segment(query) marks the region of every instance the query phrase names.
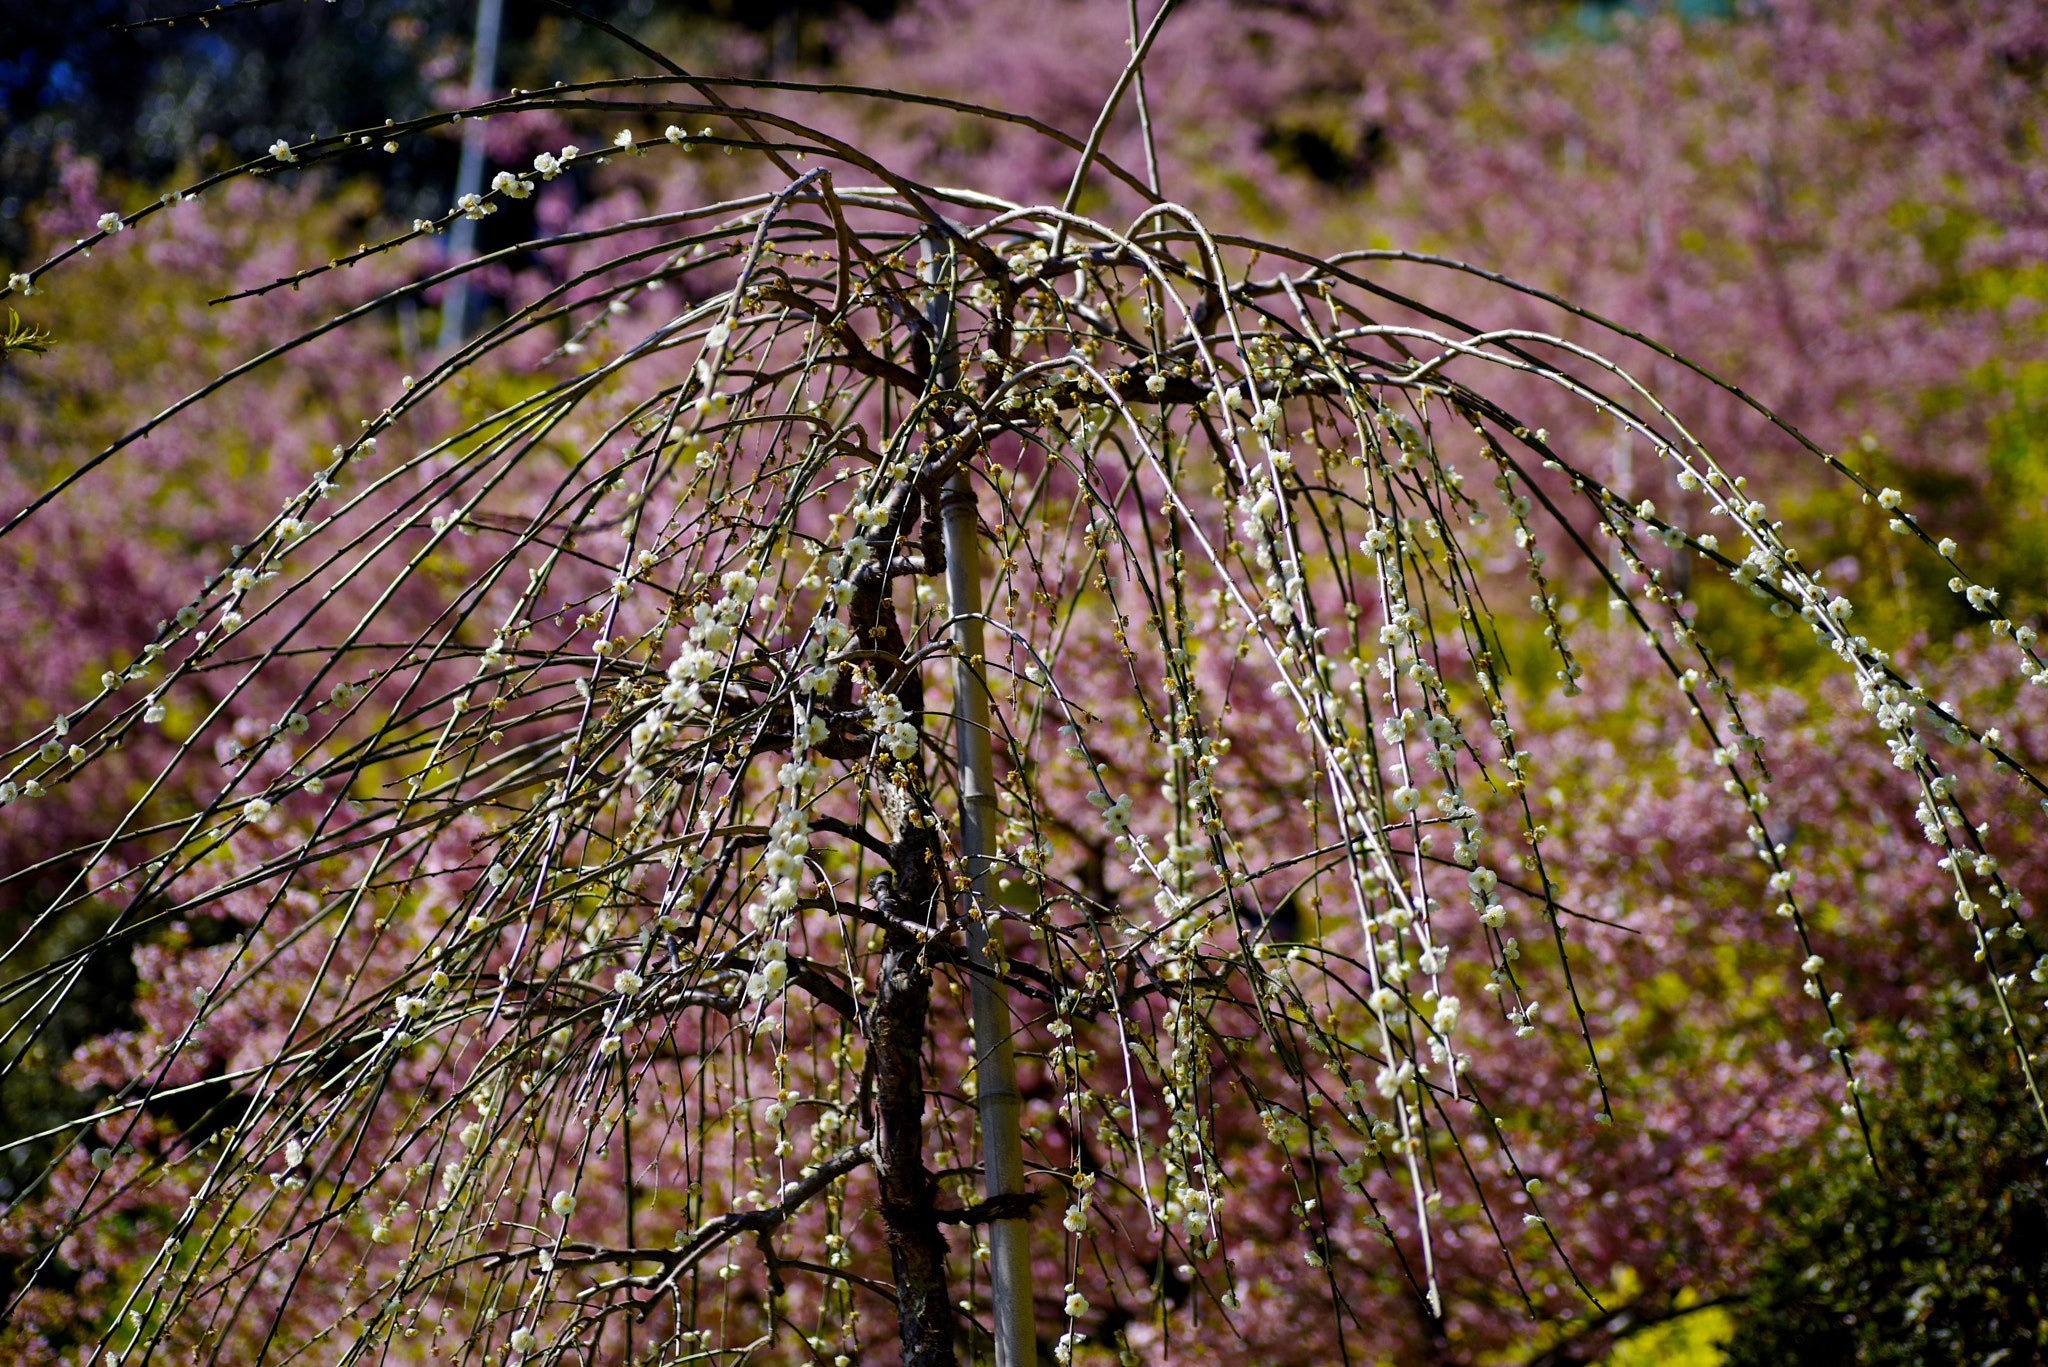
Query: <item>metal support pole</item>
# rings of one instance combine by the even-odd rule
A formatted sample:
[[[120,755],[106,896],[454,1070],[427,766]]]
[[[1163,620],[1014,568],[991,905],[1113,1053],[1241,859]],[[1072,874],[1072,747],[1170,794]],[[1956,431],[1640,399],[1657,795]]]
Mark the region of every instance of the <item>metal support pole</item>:
[[[986,688],[977,508],[967,471],[953,474],[940,501],[953,646],[955,746],[960,779],[960,841],[974,914],[967,921],[968,950],[975,969],[970,985],[985,1198],[1026,1191],[1021,1135],[1021,1098],[1013,1058],[1011,1017],[1006,992],[990,971],[990,875],[994,850],[995,803],[989,696]],[[988,1226],[992,1308],[997,1367],[1036,1367],[1028,1221],[1006,1218]],[[935,323],[934,383],[944,388],[955,383],[957,364],[950,282],[951,250],[935,248],[927,262],[928,277],[939,287],[930,315]]]
[[[503,0],[479,0],[468,101],[475,103],[487,99],[495,82]],[[459,347],[467,334],[467,315],[470,310],[470,275],[464,274],[448,282],[437,341],[438,355],[445,357]],[[465,129],[455,199],[482,192],[485,128],[482,120],[470,119]],[[462,215],[452,225],[449,248],[449,264],[458,264],[474,255],[476,222]]]

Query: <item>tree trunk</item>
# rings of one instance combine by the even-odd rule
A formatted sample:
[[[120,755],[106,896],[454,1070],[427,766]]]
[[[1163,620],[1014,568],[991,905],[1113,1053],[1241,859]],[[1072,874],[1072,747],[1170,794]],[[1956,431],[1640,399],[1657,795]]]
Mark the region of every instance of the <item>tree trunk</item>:
[[[947,1281],[947,1246],[937,1218],[938,1185],[923,1161],[924,1087],[921,1058],[928,1027],[930,980],[920,940],[908,931],[886,933],[879,984],[865,1023],[874,1085],[874,1151],[880,1194],[879,1206],[892,1259],[904,1367],[955,1367],[956,1317]],[[897,923],[932,924],[938,907],[939,851],[928,813],[907,802],[892,849],[892,873],[875,878],[871,889],[879,908]]]

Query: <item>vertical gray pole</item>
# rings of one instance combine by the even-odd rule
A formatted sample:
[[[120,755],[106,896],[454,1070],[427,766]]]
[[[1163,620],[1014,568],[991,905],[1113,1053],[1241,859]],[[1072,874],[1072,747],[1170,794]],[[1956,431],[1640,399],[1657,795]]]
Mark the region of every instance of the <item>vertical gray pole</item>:
[[[471,80],[467,99],[473,103],[487,98],[495,80],[503,0],[478,0]],[[457,348],[466,336],[469,307],[469,276],[462,275],[449,282],[444,301],[437,343],[437,353],[444,357]],[[470,120],[465,130],[455,198],[482,192],[485,129],[482,120]],[[476,222],[463,215],[453,222],[449,247],[449,264],[459,263],[474,254]]]
[[[994,849],[995,806],[989,694],[986,690],[977,509],[969,474],[963,469],[951,477],[941,503],[953,645],[955,745],[960,778],[961,840],[972,906],[989,918],[969,917],[967,928],[968,949],[976,971],[970,983],[985,1198],[1026,1191],[1021,1136],[1021,1095],[1016,1078],[1007,993],[990,972],[988,949],[993,905],[988,889]],[[997,1367],[1036,1367],[1028,1221],[1006,1218],[988,1226],[993,1324]],[[949,249],[932,245],[926,268],[937,289],[932,306],[935,384],[945,388],[958,382]]]

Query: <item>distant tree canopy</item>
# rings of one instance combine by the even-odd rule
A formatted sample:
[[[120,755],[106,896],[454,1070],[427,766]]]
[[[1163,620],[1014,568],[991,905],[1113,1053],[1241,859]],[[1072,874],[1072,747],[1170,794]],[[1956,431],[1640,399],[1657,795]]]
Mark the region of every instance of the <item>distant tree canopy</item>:
[[[29,249],[27,213],[55,183],[62,155],[89,158],[105,172],[146,186],[258,156],[276,137],[304,138],[416,116],[434,107],[441,92],[467,84],[477,7],[473,0],[302,0],[170,27],[129,27],[148,20],[211,11],[214,1],[90,0],[45,5],[12,0],[0,8],[0,255],[19,256]],[[828,21],[836,15],[882,17],[894,0],[578,0],[577,10],[630,25],[683,56],[715,55],[722,68],[738,63],[757,73],[829,58]],[[589,75],[607,58],[606,41],[545,0],[505,0],[497,87],[541,86]],[[397,156],[365,153],[346,171],[375,178],[392,214],[408,217],[450,197],[459,146],[443,140],[408,143]]]
[[[1785,1189],[1773,1204],[1788,1229],[1746,1292],[1727,1351],[1727,1367],[1854,1363],[1885,1367],[1994,1362],[2019,1367],[2048,1359],[2048,1139],[2001,1080],[2008,1043],[2002,1020],[1973,994],[1952,1002],[1898,1045],[1892,1089],[1877,1111],[1874,1166],[1856,1152],[1839,1152]]]

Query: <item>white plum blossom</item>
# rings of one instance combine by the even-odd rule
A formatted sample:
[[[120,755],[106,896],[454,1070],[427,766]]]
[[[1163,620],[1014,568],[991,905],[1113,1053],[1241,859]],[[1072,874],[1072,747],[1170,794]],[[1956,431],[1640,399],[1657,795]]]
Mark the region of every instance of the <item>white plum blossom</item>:
[[[1128,828],[1132,813],[1132,799],[1127,793],[1112,800],[1098,790],[1087,795],[1087,801],[1101,811],[1104,824],[1114,835],[1122,835]]]
[[[762,944],[760,964],[756,971],[749,975],[746,984],[747,997],[754,1000],[772,999],[780,994],[787,982],[789,973],[786,941],[772,938]]]
[[[490,187],[492,191],[502,193],[514,199],[524,199],[530,197],[535,188],[533,182],[522,178],[510,172],[500,171],[493,179]]]
[[[919,733],[902,704],[895,696],[879,689],[868,692],[866,704],[881,744],[896,760],[907,761],[915,757],[919,748]]]

